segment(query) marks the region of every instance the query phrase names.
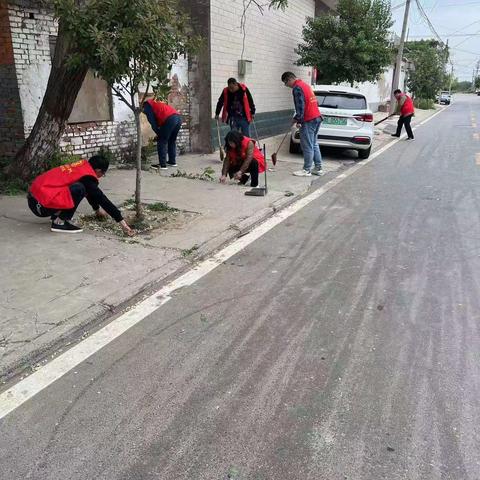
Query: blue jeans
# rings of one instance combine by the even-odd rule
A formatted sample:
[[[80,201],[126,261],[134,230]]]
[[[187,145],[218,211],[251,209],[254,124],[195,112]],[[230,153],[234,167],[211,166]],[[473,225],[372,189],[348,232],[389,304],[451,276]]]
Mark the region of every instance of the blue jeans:
[[[166,166],[167,150],[168,148],[168,164],[176,164],[176,140],[183,121],[180,116],[175,114],[168,117],[164,124],[157,129],[157,147],[160,166]]]
[[[304,170],[311,172],[313,163],[319,170],[322,166],[322,158],[317,138],[319,129],[322,121],[320,116],[316,119],[303,123],[300,129],[300,144],[303,152],[304,160]]]
[[[250,125],[247,119],[243,117],[232,117],[229,121],[231,130],[237,130],[241,132],[244,136],[250,137]]]

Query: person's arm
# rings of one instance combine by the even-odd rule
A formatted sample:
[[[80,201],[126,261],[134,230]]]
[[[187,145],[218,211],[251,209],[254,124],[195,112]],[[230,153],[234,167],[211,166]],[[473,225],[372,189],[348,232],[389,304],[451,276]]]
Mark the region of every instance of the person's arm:
[[[246,92],[247,98],[249,103],[250,109],[252,116],[254,116],[256,111],[256,108],[251,93],[247,87]]]
[[[294,119],[298,123],[302,124],[304,120],[305,104],[305,100],[303,92],[300,87],[297,86],[293,88],[293,93],[295,108],[296,113]]]
[[[106,196],[99,187],[97,182],[93,177],[85,176],[80,181],[85,187],[87,200],[98,215],[101,216],[101,212],[100,207],[118,223],[119,223],[122,229],[127,234],[132,236],[133,232],[124,219],[120,211]]]
[[[246,157],[239,170],[240,171],[236,174],[241,177],[248,169],[253,158],[254,150],[254,142],[250,141],[248,144],[246,153]]]
[[[151,126],[153,131],[157,134],[158,126],[154,112],[152,106],[148,103],[144,103],[143,107],[143,111],[146,115],[147,119]]]
[[[219,98],[217,104],[215,113],[215,117],[218,118],[223,107],[224,103],[224,96],[223,91]]]
[[[399,114],[401,113],[401,109],[405,103],[407,97],[403,96],[396,102],[396,106],[394,114],[398,115]]]
[[[226,180],[227,175],[229,170],[230,164],[230,156],[228,151],[227,150],[223,164],[222,171],[222,178]]]

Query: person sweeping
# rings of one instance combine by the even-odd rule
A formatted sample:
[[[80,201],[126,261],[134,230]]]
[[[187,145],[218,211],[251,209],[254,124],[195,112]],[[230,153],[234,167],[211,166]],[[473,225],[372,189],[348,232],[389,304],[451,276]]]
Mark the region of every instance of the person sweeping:
[[[230,131],[225,138],[225,145],[226,157],[223,164],[222,173],[220,180],[221,183],[226,183],[228,179],[227,176],[236,180],[242,185],[246,184],[250,177],[250,183],[252,187],[257,187],[259,182],[259,174],[265,172],[265,158],[254,140],[237,131]]]

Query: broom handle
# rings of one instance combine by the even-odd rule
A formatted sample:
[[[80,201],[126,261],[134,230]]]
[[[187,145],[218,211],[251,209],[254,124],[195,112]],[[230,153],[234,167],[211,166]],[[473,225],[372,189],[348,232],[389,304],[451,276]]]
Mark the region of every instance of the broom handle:
[[[280,144],[278,148],[277,149],[276,153],[278,154],[278,153],[282,146],[285,140],[290,132],[288,131],[287,131]]]

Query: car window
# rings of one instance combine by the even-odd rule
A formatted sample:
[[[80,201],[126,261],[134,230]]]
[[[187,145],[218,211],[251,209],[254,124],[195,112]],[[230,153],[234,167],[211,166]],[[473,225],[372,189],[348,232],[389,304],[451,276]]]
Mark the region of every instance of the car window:
[[[361,110],[367,108],[366,100],[364,96],[352,94],[316,92],[317,100],[320,107],[330,108],[334,108],[350,110]]]

